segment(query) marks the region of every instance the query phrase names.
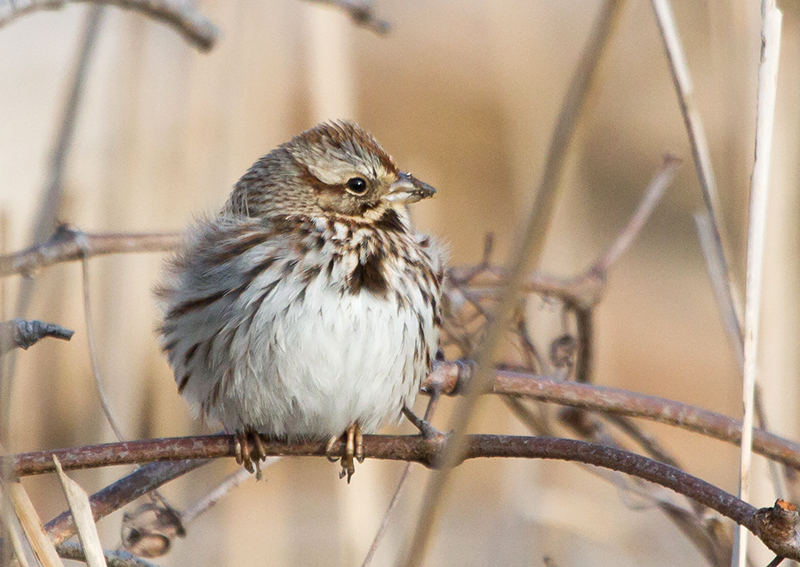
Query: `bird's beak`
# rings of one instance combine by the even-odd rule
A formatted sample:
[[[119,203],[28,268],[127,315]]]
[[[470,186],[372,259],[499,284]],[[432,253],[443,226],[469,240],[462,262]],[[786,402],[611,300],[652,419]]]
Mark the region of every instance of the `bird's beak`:
[[[436,193],[435,189],[429,185],[413,177],[412,175],[404,173],[399,173],[398,179],[390,185],[389,192],[381,199],[385,202],[395,205],[402,205],[414,203],[423,199],[431,197]]]

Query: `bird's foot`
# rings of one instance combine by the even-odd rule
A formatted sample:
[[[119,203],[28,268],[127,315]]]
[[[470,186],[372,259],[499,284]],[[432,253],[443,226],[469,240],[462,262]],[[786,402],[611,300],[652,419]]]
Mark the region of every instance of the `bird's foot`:
[[[404,406],[402,411],[405,416],[420,432],[423,437],[427,440],[436,440],[445,437],[445,434],[434,427],[427,421],[419,417],[415,414],[406,406]]]
[[[246,470],[251,473],[256,473],[257,480],[261,479],[260,461],[266,460],[266,449],[259,433],[251,428],[247,427],[242,430],[237,430],[235,433],[236,440],[235,447],[235,456],[237,464],[243,465]]]
[[[341,437],[346,437],[345,449],[344,454],[341,458],[342,469],[340,473],[340,478],[346,477],[349,485],[351,478],[355,471],[355,463],[356,459],[360,463],[364,461],[363,434],[357,422],[349,426],[346,430],[343,436],[333,436],[329,441],[326,448],[326,456],[330,462],[337,462],[340,458],[335,454],[334,450]]]

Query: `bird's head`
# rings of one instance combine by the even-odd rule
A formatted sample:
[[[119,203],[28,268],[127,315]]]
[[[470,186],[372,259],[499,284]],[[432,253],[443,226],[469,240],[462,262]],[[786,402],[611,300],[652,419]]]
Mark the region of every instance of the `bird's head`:
[[[406,205],[434,195],[436,190],[409,174],[399,171],[392,159],[371,135],[354,123],[342,121],[321,124],[295,137],[258,161],[237,184],[228,206],[236,213],[257,216],[301,214],[315,216],[342,216],[365,222],[376,222],[389,211],[401,209]]]

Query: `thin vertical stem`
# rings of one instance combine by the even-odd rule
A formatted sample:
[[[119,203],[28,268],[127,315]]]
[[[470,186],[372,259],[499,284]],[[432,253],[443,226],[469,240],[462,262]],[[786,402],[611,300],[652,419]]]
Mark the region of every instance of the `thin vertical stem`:
[[[487,390],[493,375],[494,359],[497,348],[509,325],[519,294],[521,284],[531,265],[536,265],[540,258],[556,199],[558,186],[584,103],[592,88],[599,62],[618,23],[624,4],[624,0],[606,0],[601,7],[590,36],[566,94],[551,140],[542,180],[538,189],[528,218],[509,263],[508,279],[502,290],[484,339],[476,354],[476,371],[466,394],[456,406],[450,428],[453,432],[444,453],[442,469],[434,474],[428,484],[423,500],[424,504],[405,565],[416,567],[422,563],[444,495],[445,487],[455,465],[463,456],[466,431],[479,396]]]
[[[777,86],[778,67],[780,52],[782,14],[777,8],[774,0],[762,0],[762,43],[758,93],[755,154],[751,186],[748,240],[744,344],[744,370],[743,389],[744,409],[741,450],[739,498],[746,501],[749,497],[750,475],[754,413],[754,395],[757,371],[758,334],[759,328],[768,191]],[[737,530],[738,540],[737,552],[732,564],[741,567],[746,567],[747,536],[740,526]]]
[[[91,61],[102,21],[104,10],[103,6],[92,6],[88,9],[84,24],[84,28],[77,57],[56,138],[51,152],[46,185],[32,228],[31,245],[42,243],[54,232],[62,200],[64,176],[68,155],[72,148],[78,113],[85,89]],[[34,278],[24,278],[20,286],[16,312],[18,316],[24,317],[31,302],[35,282]]]
[[[104,7],[93,6],[88,9],[68,93],[62,111],[62,115],[57,134],[53,144],[44,192],[32,229],[32,245],[45,241],[53,231],[60,207],[64,173],[69,152],[71,148],[81,100],[82,100],[91,59],[99,32]],[[0,375],[0,440],[6,447],[10,446],[7,436],[7,425],[10,415],[10,397],[12,393],[15,368],[16,353],[13,351],[2,359],[2,371]],[[32,299],[35,282],[34,278],[23,278],[20,285],[15,311],[18,316],[24,317]],[[4,480],[8,478],[2,470]]]
[[[707,139],[699,111],[694,101],[694,89],[672,9],[669,0],[652,0],[652,4],[668,61],[680,108],[688,135],[705,206],[711,221],[712,239],[713,248],[726,283],[725,290],[736,314],[737,327],[741,336],[741,309],[739,297],[735,291],[727,259],[726,251],[729,247],[727,241],[714,171],[712,165]]]

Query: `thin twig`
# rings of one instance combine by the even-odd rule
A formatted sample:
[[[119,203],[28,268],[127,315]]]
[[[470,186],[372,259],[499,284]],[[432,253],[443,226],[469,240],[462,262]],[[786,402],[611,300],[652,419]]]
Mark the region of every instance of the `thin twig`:
[[[450,471],[455,464],[460,461],[467,428],[479,396],[488,389],[492,378],[495,353],[502,338],[505,334],[519,294],[521,285],[530,266],[538,264],[556,200],[558,186],[576,128],[586,99],[593,85],[599,62],[612,36],[624,4],[623,0],[608,0],[603,3],[564,100],[550,143],[542,180],[539,186],[528,218],[509,263],[509,275],[476,356],[477,366],[475,379],[465,397],[455,408],[450,426],[455,435],[445,454],[443,469],[432,477],[428,484],[407,559],[401,563],[409,567],[415,567],[423,563],[426,547],[432,533]]]
[[[742,422],[699,407],[667,399],[618,389],[558,380],[510,371],[497,370],[492,392],[499,395],[524,397],[571,407],[625,416],[642,418],[677,427],[734,444],[741,443]],[[800,443],[787,440],[760,429],[755,429],[753,440],[754,451],[766,457],[781,463],[800,471]],[[462,372],[467,372],[469,367],[465,365]]]
[[[48,337],[69,341],[73,335],[74,331],[66,329],[58,325],[35,320],[30,321],[19,318],[0,323],[0,355],[5,354],[11,350],[18,348],[25,350],[43,338]]]
[[[698,211],[693,215],[702,251],[706,265],[713,292],[726,333],[730,339],[739,367],[742,368],[744,361],[742,333],[735,306],[732,301],[725,268],[717,251],[713,222],[706,211]]]
[[[577,347],[575,359],[575,382],[592,383],[592,378],[591,373],[593,369],[593,340],[594,334],[593,313],[594,307],[584,307],[571,305],[567,304],[574,310],[577,330]]]
[[[125,253],[169,252],[175,250],[180,243],[181,237],[179,233],[104,234],[85,233],[73,227],[62,225],[43,243],[22,251],[0,257],[0,277],[17,274],[30,275],[41,269],[57,263],[75,261],[96,256]]]
[[[241,485],[245,481],[255,476],[244,468],[241,468],[235,472],[229,475],[216,487],[202,498],[184,510],[181,514],[181,520],[184,525],[191,523],[198,517],[206,512],[224,497],[227,493]],[[276,457],[274,458],[269,458],[260,464],[262,470],[280,459]]]
[[[652,179],[636,210],[620,233],[614,242],[598,260],[593,267],[597,272],[606,272],[622,255],[630,246],[638,235],[663,195],[666,188],[670,186],[683,160],[671,154],[665,154],[662,164]]]
[[[192,3],[182,2],[171,0],[26,0],[22,2],[13,0],[5,3],[7,8],[0,12],[0,28],[21,17],[32,12],[43,10],[57,10],[69,3],[89,2],[97,6],[110,5],[137,12],[150,19],[164,23],[171,27],[202,52],[207,52],[213,48],[219,35],[216,26],[204,16],[198,12]]]
[[[86,16],[83,34],[68,93],[63,109],[57,136],[51,151],[47,180],[42,198],[32,228],[31,243],[35,245],[44,241],[56,227],[57,218],[60,212],[67,159],[71,150],[79,111],[85,89],[91,61],[102,23],[103,10],[102,6],[92,6]],[[35,279],[24,279],[21,283],[17,301],[16,314],[24,317],[32,298],[35,283]],[[28,8],[36,4],[27,4]]]
[[[707,140],[700,114],[694,100],[694,89],[686,59],[671,6],[670,0],[651,0],[679,103],[685,126],[687,131],[705,206],[710,219],[713,233],[713,248],[726,283],[726,293],[729,297],[729,303],[734,306],[741,335],[741,309],[729,268],[726,252],[728,246],[715,176],[713,169]]]
[[[100,404],[108,422],[118,441],[124,441],[125,439],[109,405],[100,371],[96,347],[94,340],[94,336],[91,310],[88,261],[85,257],[82,262],[82,279],[84,310],[84,314],[88,346],[92,371]]]
[[[782,15],[774,0],[762,0],[762,24],[756,130],[755,157],[751,179],[750,212],[749,216],[744,338],[744,365],[743,396],[744,402],[743,433],[741,447],[739,496],[743,501],[749,498],[752,445],[752,433],[754,417],[754,395],[757,373],[757,359],[766,226],[770,164],[777,92],[777,82],[781,37]],[[738,530],[738,558],[731,564],[746,567],[747,538],[742,530]]]
[[[370,0],[306,0],[317,4],[324,4],[336,7],[343,11],[349,16],[353,23],[359,26],[373,31],[376,35],[383,36],[389,33],[391,25],[388,22],[377,17],[374,13],[374,2]]]
[[[530,274],[520,286],[524,292],[556,297],[574,309],[594,307],[600,300],[604,291],[606,273],[627,250],[636,238],[666,189],[673,181],[681,162],[679,158],[667,154],[649,184],[634,213],[609,247],[587,270],[571,278],[565,278],[536,273]],[[449,279],[459,285],[467,285],[474,290],[482,287],[495,288],[503,284],[508,278],[507,270],[489,265],[485,259],[478,267],[451,268],[448,272]],[[2,275],[2,259],[0,259],[0,275]]]

